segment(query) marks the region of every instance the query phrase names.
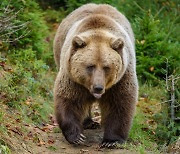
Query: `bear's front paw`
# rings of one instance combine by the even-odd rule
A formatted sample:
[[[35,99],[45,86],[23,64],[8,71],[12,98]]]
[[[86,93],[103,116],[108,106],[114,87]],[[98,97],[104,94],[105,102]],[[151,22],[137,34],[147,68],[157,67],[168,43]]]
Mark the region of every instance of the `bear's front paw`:
[[[77,145],[84,144],[86,138],[83,134],[79,134],[75,133],[74,134],[70,133],[71,134],[66,134],[65,137],[66,139],[69,143]]]
[[[115,140],[117,141],[109,140],[103,140],[103,141],[100,145],[99,147],[102,148],[109,148],[110,149],[119,148],[122,143],[124,143],[124,140]]]
[[[75,145],[83,144],[85,141],[86,137],[82,134],[82,130],[81,125],[80,125],[75,121],[71,121],[71,123],[63,122],[60,126],[62,127],[60,127],[65,138],[70,144],[77,144]]]

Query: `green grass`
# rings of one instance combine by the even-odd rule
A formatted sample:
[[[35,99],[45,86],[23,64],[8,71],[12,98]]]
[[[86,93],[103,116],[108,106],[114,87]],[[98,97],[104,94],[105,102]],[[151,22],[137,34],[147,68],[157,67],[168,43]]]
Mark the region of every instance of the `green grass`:
[[[0,153],[3,154],[11,154],[11,151],[8,146],[4,145],[3,146],[0,142]]]
[[[136,114],[133,123],[133,125],[130,132],[129,139],[131,144],[130,149],[134,149],[139,152],[142,153],[142,151],[148,151],[155,152],[157,153],[158,151],[159,153],[157,144],[155,143],[155,139],[152,135],[151,132],[152,131],[147,129],[148,127],[146,122],[148,119],[144,113],[143,114],[140,108],[137,108]],[[130,144],[127,144],[127,148],[129,145]]]

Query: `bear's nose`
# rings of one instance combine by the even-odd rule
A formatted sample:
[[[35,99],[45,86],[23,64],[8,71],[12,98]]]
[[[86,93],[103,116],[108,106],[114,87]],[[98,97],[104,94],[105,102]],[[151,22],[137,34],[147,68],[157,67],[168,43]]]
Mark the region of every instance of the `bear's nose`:
[[[101,93],[104,87],[101,85],[95,85],[94,87],[93,85],[94,92],[97,93]]]

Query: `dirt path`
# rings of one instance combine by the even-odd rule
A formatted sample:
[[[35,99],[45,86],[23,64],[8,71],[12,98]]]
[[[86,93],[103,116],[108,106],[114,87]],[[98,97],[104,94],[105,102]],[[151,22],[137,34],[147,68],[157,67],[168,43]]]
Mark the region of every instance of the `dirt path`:
[[[98,146],[102,140],[103,132],[101,129],[91,130],[84,130],[84,134],[87,138],[84,146],[75,146],[71,145],[66,141],[59,128],[53,115],[49,115],[49,119],[47,124],[42,124],[38,126],[30,122],[24,121],[18,118],[20,114],[18,111],[9,112],[9,111],[6,105],[1,105],[1,110],[4,114],[5,119],[3,124],[6,129],[6,133],[2,133],[0,130],[0,142],[8,146],[11,150],[13,154],[69,154],[83,154],[81,153],[90,154],[97,154],[108,153],[117,154],[124,153],[128,154],[132,154],[136,153],[125,149],[118,149],[114,150],[106,149],[100,149]],[[96,122],[100,122],[100,112],[96,104],[94,105],[93,110],[94,119]]]
[[[102,153],[109,154],[135,154],[135,152],[124,149],[99,149],[98,145],[100,142],[102,138],[102,130],[85,130],[84,134],[86,135],[87,139],[84,146],[74,146],[69,144],[65,139],[62,134],[63,133],[56,133],[48,131],[44,131],[40,129],[36,128],[36,132],[31,132],[35,130],[34,129],[30,131],[28,135],[29,139],[25,138],[27,139],[22,140],[22,136],[21,138],[17,136],[17,140],[12,141],[13,143],[13,147],[14,151],[11,153],[24,154],[85,154],[104,154]],[[54,129],[58,130],[58,127]],[[30,137],[32,136],[33,138]]]

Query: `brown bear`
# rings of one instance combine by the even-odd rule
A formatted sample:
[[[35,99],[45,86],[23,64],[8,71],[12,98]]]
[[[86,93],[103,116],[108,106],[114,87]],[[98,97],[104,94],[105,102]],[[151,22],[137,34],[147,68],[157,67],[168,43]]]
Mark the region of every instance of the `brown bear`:
[[[94,101],[98,102],[101,110],[102,124],[104,131],[104,136],[100,147],[105,147],[112,148],[126,141],[131,125],[135,109],[138,93],[138,85],[136,73],[136,62],[135,53],[134,36],[130,24],[124,15],[123,15],[110,5],[100,4],[87,4],[75,10],[62,21],[57,31],[54,41],[54,57],[59,71],[56,78],[54,90],[55,112],[57,120],[63,134],[68,142],[74,144],[83,144],[86,138],[83,134],[83,128],[95,128],[99,126],[91,118],[90,110]]]

